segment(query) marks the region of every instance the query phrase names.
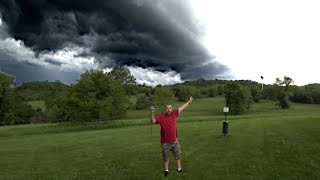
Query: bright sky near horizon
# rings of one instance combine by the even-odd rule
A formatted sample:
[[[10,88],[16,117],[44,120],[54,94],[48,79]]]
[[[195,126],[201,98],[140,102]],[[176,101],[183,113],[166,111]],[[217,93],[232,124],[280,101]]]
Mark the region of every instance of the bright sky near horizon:
[[[260,75],[264,76],[263,82],[267,84],[273,84],[277,77],[282,78],[285,76],[291,77],[296,85],[303,85],[311,83],[320,83],[320,70],[318,64],[320,57],[320,1],[314,0],[270,0],[266,1],[256,0],[241,0],[243,1],[231,0],[222,1],[216,0],[191,0],[195,13],[200,22],[205,28],[203,40],[204,45],[212,54],[216,56],[216,60],[228,66],[231,70],[237,80],[246,79],[261,82]]]

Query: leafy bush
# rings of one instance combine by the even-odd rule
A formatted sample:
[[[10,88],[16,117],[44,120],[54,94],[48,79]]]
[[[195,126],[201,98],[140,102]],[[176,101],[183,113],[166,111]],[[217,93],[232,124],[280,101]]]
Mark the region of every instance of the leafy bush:
[[[175,97],[177,97],[179,101],[183,101],[184,102],[188,100],[191,95],[192,97],[196,98],[200,97],[200,91],[194,87],[190,86],[179,85],[181,86],[177,86],[174,88],[175,92]]]
[[[218,90],[217,87],[213,86],[215,87],[210,87],[208,90],[208,96],[210,97],[214,97],[218,94]]]
[[[110,74],[100,71],[90,70],[81,75],[79,82],[75,85],[65,103],[66,109],[66,116],[68,120],[73,121],[97,121],[104,120],[117,119],[125,115],[125,113],[128,107],[128,102],[122,82],[115,79]]]
[[[137,110],[141,110],[146,108],[150,106],[151,105],[150,98],[143,94],[141,94],[137,97],[136,108]]]
[[[27,103],[18,103],[20,104],[15,104],[14,106],[9,112],[5,113],[3,123],[5,125],[12,125],[25,124],[29,124],[31,121],[31,119],[35,113],[35,112],[31,106]]]
[[[230,108],[230,112],[233,114],[241,114],[245,112],[250,109],[250,105],[252,100],[251,96],[250,91],[240,84],[235,82],[231,82],[225,86],[225,90],[226,106],[228,106]]]
[[[262,97],[262,91],[259,87],[255,86],[253,86],[249,89],[251,90],[251,95],[254,102],[259,102]]]

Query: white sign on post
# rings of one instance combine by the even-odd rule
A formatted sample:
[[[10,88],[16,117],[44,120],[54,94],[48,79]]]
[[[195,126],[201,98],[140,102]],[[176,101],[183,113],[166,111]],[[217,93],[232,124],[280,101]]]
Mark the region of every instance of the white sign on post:
[[[229,111],[229,107],[224,107],[223,110],[224,113],[228,113]]]

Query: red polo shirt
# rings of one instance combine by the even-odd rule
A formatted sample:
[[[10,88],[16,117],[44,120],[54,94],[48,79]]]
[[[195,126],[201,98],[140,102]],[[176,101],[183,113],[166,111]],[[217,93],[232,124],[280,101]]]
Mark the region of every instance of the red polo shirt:
[[[180,111],[176,110],[169,115],[165,113],[155,117],[157,125],[158,124],[160,124],[161,128],[161,143],[171,143],[175,142],[178,136],[177,132],[176,121],[177,118],[179,114],[179,112]]]

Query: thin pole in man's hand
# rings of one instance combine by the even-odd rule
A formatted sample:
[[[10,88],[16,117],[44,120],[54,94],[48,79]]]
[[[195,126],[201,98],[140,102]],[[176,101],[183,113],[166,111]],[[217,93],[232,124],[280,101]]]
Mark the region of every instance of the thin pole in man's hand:
[[[151,105],[151,110],[153,114],[156,110],[156,106],[154,104],[152,107]],[[152,137],[152,126],[153,122],[151,120],[150,123],[150,133]]]
[[[152,112],[153,114],[156,110],[156,106],[154,105],[151,106]],[[151,127],[150,125],[151,130],[150,128],[151,135],[152,137],[152,128],[153,123],[154,122],[150,121],[150,122]]]

